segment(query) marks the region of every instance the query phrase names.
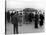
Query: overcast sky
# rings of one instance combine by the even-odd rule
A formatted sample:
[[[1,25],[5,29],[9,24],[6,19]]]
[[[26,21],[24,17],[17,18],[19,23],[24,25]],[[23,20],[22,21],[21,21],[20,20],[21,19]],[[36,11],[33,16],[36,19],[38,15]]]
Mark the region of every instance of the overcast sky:
[[[41,0],[6,0],[6,4],[7,8],[13,9],[18,8],[24,8],[28,7],[33,8],[45,8],[45,1]]]

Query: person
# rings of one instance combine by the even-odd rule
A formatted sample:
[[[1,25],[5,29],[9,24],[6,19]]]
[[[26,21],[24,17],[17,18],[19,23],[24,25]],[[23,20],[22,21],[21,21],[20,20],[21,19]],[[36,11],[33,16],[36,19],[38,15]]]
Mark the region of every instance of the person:
[[[35,18],[35,28],[38,28],[38,15],[36,11]]]
[[[17,35],[18,33],[18,20],[16,15],[13,15],[11,21],[14,26],[14,35],[15,33],[15,28],[16,30]]]
[[[44,20],[44,15],[42,14],[40,14],[40,18],[41,22],[40,20],[40,26],[43,26]]]
[[[31,12],[28,16],[29,21],[32,22],[32,14]]]
[[[32,13],[31,12],[28,16],[29,21],[32,22],[33,18],[34,18],[34,14]]]
[[[10,14],[8,10],[7,15],[7,19],[9,23],[10,20]]]

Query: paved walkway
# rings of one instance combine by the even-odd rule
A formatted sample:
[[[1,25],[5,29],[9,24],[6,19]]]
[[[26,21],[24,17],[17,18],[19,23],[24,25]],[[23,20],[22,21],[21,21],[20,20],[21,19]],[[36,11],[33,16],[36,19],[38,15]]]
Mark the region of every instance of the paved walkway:
[[[22,24],[22,26],[18,26],[19,35],[21,32],[21,34],[24,33],[34,33],[39,32],[43,32],[43,29],[45,28],[41,27],[40,27],[37,29],[34,28],[34,24],[33,23],[31,24]],[[8,24],[7,22],[6,27],[7,32],[5,33],[9,34],[13,34],[13,24],[9,23]]]

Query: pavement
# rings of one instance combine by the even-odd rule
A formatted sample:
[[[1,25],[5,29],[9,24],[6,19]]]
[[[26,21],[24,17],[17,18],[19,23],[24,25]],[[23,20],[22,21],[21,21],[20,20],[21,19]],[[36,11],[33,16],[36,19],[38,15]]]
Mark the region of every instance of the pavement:
[[[44,26],[40,27],[37,29],[34,28],[34,23],[33,22],[30,24],[23,24],[20,26],[19,24],[18,29],[19,34],[30,33],[35,33],[44,32]],[[8,23],[7,21],[6,26],[6,34],[13,34],[14,30],[13,32],[14,27],[13,29],[13,24],[12,23]]]

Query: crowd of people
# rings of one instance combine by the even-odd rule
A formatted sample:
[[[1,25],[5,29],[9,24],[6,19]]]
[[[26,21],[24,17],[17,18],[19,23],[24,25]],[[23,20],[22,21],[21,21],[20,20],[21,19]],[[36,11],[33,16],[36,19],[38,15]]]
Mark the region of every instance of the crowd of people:
[[[35,9],[33,10],[32,8],[31,10],[28,8],[23,11],[27,12],[25,13],[26,15],[25,16],[25,20],[30,22],[34,21],[35,23],[34,22],[35,26],[33,27],[38,28],[38,24],[42,27],[44,24],[44,11],[43,14],[41,10],[39,11]],[[28,17],[27,15],[28,13]]]
[[[33,24],[35,24],[35,28],[38,28],[38,24],[41,26],[43,26],[44,22],[44,15],[42,14],[38,14],[40,13],[36,10],[33,10],[35,13],[35,15],[32,11],[31,9],[30,12],[31,13],[27,13],[28,10],[24,11],[26,10],[22,11],[26,13],[25,14],[24,13],[25,17],[23,21],[25,20],[26,21],[32,22],[32,21],[36,22]],[[7,19],[7,21],[10,22],[10,20],[14,26],[14,35],[15,33],[15,28],[16,30],[17,35],[18,33],[18,21],[19,23],[18,18],[18,13],[19,11],[12,13],[14,12],[10,13],[10,11],[6,12],[7,14],[6,13]],[[10,19],[11,16],[11,20]],[[22,15],[22,14],[21,13],[21,15]]]

